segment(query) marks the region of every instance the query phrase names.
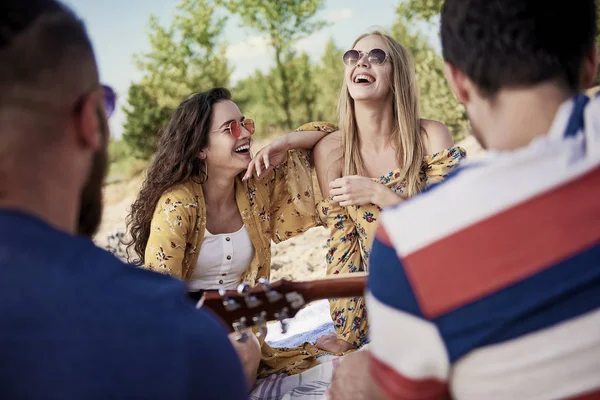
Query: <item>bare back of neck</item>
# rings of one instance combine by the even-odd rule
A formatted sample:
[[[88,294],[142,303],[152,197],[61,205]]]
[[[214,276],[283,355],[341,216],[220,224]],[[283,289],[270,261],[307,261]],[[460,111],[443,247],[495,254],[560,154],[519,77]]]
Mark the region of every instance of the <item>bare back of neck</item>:
[[[553,84],[542,84],[532,88],[510,90],[506,89],[499,92],[486,110],[487,115],[481,116],[485,121],[477,127],[488,149],[501,150],[512,150],[526,146],[536,137],[546,135],[550,129],[560,105],[573,94]]]
[[[73,194],[75,192],[69,188],[58,179],[52,179],[49,171],[41,172],[28,172],[22,169],[21,171],[8,174],[0,174],[8,178],[1,181],[0,188],[0,208],[19,211],[39,218],[62,231],[74,234],[77,228],[78,212],[80,205],[78,196]],[[16,167],[10,171],[18,171],[19,167]]]

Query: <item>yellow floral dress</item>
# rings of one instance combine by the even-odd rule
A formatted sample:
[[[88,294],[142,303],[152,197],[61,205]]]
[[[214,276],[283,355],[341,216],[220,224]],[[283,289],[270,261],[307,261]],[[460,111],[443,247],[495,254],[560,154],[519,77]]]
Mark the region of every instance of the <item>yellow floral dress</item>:
[[[376,229],[380,208],[373,204],[362,206],[341,207],[329,197],[322,200],[318,203],[317,209],[322,223],[329,228],[330,234],[327,244],[329,249],[326,256],[327,274],[332,275],[360,272],[367,272],[367,268],[371,246]],[[330,299],[330,312],[338,338],[347,341],[357,347],[361,346],[367,338],[368,334],[367,312],[363,297],[346,299]],[[423,161],[422,176],[426,187],[440,181],[467,156],[465,150],[459,146],[454,146],[434,154],[426,156]],[[400,175],[400,170],[394,170],[385,175],[373,180],[384,185],[402,197],[406,198],[405,189],[405,181]]]
[[[313,169],[310,162],[310,152],[303,150],[288,151],[286,159],[265,177],[260,180],[252,178],[245,182],[241,180],[243,173],[235,179],[236,202],[255,251],[253,259],[241,280],[254,287],[259,277],[270,278],[271,254],[271,241],[277,243],[300,234],[320,224],[315,208],[315,197],[312,176]],[[201,185],[191,179],[172,188],[162,195],[157,204],[151,224],[150,234],[145,253],[145,268],[174,276],[188,282],[193,273],[204,237],[206,225],[206,208]],[[301,372],[317,364],[315,355],[319,352],[310,346],[291,349],[273,349],[261,340],[262,356],[259,377],[281,372],[292,374]],[[330,133],[336,129],[334,125],[326,123],[313,123],[302,126],[299,130],[318,130]]]

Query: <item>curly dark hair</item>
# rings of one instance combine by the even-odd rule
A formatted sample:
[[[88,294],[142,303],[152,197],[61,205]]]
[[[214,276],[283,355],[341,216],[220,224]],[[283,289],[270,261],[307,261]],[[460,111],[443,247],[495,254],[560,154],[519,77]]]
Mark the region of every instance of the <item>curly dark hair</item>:
[[[145,251],[150,234],[151,221],[158,201],[164,192],[176,185],[191,179],[196,179],[201,184],[207,179],[205,167],[199,157],[200,152],[208,146],[210,129],[212,122],[212,110],[214,105],[223,100],[231,100],[231,94],[226,88],[214,88],[206,92],[196,93],[181,103],[173,113],[160,135],[157,144],[157,152],[147,171],[147,176],[126,220],[128,230],[131,236],[131,240],[127,245],[127,254],[130,254],[129,249],[133,247],[136,258],[131,259],[131,254],[129,261],[138,265],[143,264]]]
[[[580,90],[580,74],[584,58],[595,46],[596,20],[596,5],[594,0],[446,0],[442,8],[440,32],[444,59],[465,73],[479,88],[484,95],[493,96],[502,88],[529,86],[554,79],[573,92]]]

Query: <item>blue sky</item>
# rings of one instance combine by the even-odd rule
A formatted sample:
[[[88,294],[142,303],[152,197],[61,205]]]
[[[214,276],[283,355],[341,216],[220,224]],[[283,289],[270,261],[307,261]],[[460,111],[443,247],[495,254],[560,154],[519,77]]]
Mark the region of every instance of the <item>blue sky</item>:
[[[91,0],[63,0],[85,21],[94,46],[100,70],[101,80],[113,86],[119,95],[119,107],[110,123],[113,136],[120,137],[124,120],[124,114],[120,107],[126,102],[127,90],[131,82],[141,78],[133,62],[133,55],[150,49],[147,34],[148,21],[151,14],[158,15],[162,24],[168,24],[177,0]],[[345,48],[350,46],[355,37],[373,27],[390,28],[394,21],[396,8],[400,0],[325,0],[325,7],[317,17],[327,21],[327,27],[297,43],[297,48],[306,52],[316,58],[321,56],[326,41],[332,37],[338,46]],[[228,57],[235,69],[232,78],[234,84],[236,80],[246,77],[256,69],[264,70],[272,66],[272,53],[259,33],[240,26],[240,19],[231,17],[222,38],[229,43]],[[428,32],[432,42],[436,41],[435,32]]]

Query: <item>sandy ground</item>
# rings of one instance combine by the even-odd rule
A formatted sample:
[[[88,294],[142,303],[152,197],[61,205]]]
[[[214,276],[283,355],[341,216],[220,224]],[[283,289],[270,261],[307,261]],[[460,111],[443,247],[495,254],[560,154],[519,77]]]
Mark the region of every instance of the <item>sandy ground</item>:
[[[276,245],[272,244],[272,281],[284,278],[298,281],[316,279],[325,276],[325,255],[327,251],[326,244],[328,233],[325,228],[318,227],[310,230],[305,234]],[[114,232],[125,232],[125,218],[133,201],[134,201],[142,182],[143,176],[139,175],[131,179],[105,185],[104,192],[105,200],[103,221],[95,240],[99,246],[107,246],[107,236]],[[481,149],[471,136],[459,143],[466,149],[470,158],[476,157],[482,153]],[[266,143],[257,142],[252,148],[259,149]]]

